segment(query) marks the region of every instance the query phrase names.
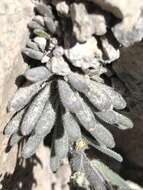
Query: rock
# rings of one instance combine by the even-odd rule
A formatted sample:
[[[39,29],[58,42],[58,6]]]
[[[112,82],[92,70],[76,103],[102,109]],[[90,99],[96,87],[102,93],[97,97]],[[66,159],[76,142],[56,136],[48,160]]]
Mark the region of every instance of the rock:
[[[53,50],[53,55],[57,57],[59,56],[63,56],[64,52],[64,48],[63,50],[62,46],[58,46],[54,48],[56,49]]]
[[[57,0],[52,0],[52,4],[56,7],[57,12],[61,14],[62,15],[68,15],[69,13],[69,6],[66,1],[62,0],[61,1]]]
[[[6,107],[9,99],[11,98],[15,91],[17,87],[15,84],[16,78],[21,74],[22,74],[26,67],[26,65],[23,60],[21,54],[21,48],[25,46],[25,40],[28,34],[26,24],[31,20],[32,12],[33,7],[31,2],[27,0],[23,2],[16,0],[4,1],[6,0],[0,0],[0,22],[1,26],[0,35],[1,36],[0,41],[0,64],[1,62],[0,71],[0,143],[1,141],[0,148],[0,168],[1,180],[4,182],[13,172],[16,165],[17,153],[17,147],[14,147],[10,152],[6,153],[5,151],[8,139],[3,136],[3,130],[6,123],[9,120],[10,116],[6,111]]]
[[[135,42],[140,41],[143,37],[143,31],[142,27],[143,23],[143,1],[137,0],[138,1],[130,0],[122,0],[118,1],[114,0],[89,0],[99,5],[101,8],[114,14],[114,16],[122,20],[121,21],[121,22],[113,27],[112,30],[114,34],[117,39],[122,45],[127,47],[131,45]]]
[[[70,49],[66,49],[64,53],[67,58],[74,66],[79,67],[80,67],[81,63],[85,61],[83,60],[88,60],[92,61],[90,60],[94,58],[101,59],[102,57],[102,51],[98,48],[97,44],[97,40],[93,37],[91,37],[86,43],[82,43],[82,44],[77,42],[75,45],[76,46],[71,47]]]
[[[92,13],[88,13],[87,9],[85,4],[81,3],[73,3],[70,7],[70,11],[71,17],[73,24],[73,31],[78,41],[82,42],[87,41],[87,39],[91,37],[94,34],[101,36],[99,35],[104,35],[106,32],[106,21],[103,12],[102,12],[99,10]]]
[[[89,0],[87,1],[91,1],[95,3],[96,4],[97,4],[103,9],[110,12],[116,17],[122,19],[126,17],[134,18],[134,21],[136,21],[136,19],[140,14],[141,10],[143,6],[143,1],[137,0],[138,1],[130,0],[119,0],[121,1],[113,0]]]
[[[143,56],[142,54],[143,42],[139,43],[138,43],[128,48],[122,48],[121,51],[121,56],[117,63],[113,64],[114,71],[115,71],[121,81],[123,81],[128,91],[128,106],[130,110],[135,116],[140,118],[141,120],[143,116],[142,112],[143,108],[143,98],[142,94],[143,88],[143,75],[142,64]]]
[[[0,0],[0,24],[4,27],[1,27],[0,34],[1,38],[0,39],[0,60],[1,64],[0,69],[0,143],[0,189],[9,189],[13,190],[17,189],[34,190],[47,190],[45,189],[52,190],[52,185],[58,183],[60,188],[58,190],[62,187],[60,176],[56,176],[52,174],[49,165],[49,160],[48,160],[50,153],[49,149],[47,150],[42,144],[39,148],[37,152],[37,156],[25,161],[18,157],[18,147],[16,146],[12,148],[9,152],[6,152],[7,149],[8,139],[7,137],[3,135],[3,131],[4,127],[11,116],[7,114],[6,109],[8,101],[13,96],[15,92],[17,87],[15,83],[17,83],[16,78],[24,72],[26,68],[26,64],[25,64],[21,55],[21,49],[25,46],[28,33],[27,27],[27,23],[30,21],[33,14],[33,6],[30,0],[26,0],[22,2],[17,0],[8,0],[10,1]],[[60,174],[62,175],[62,170]],[[65,172],[64,168],[63,172]]]
[[[141,40],[143,37],[143,9],[141,14],[135,22],[134,19],[135,18],[129,17],[125,17],[122,22],[116,25],[112,28],[112,31],[116,38],[123,46],[127,47],[135,43],[136,42],[141,41]]]
[[[119,59],[120,55],[120,53],[119,49],[116,48],[112,45],[115,43],[108,41],[110,40],[106,37],[105,36],[101,37],[101,40],[103,51],[105,55],[105,57],[104,62],[106,63],[110,63],[118,59]]]
[[[126,97],[128,107],[130,111],[130,118],[131,116],[134,123],[134,128],[130,130],[124,131],[126,132],[120,131],[114,131],[114,135],[117,143],[116,143],[118,148],[124,153],[123,156],[126,161],[126,165],[123,171],[126,173],[126,177],[133,180],[138,182],[143,185],[142,181],[143,173],[142,169],[143,165],[143,143],[142,139],[143,135],[143,129],[142,125],[143,121],[143,98],[142,94],[143,90],[143,68],[142,64],[143,56],[142,52],[143,46],[143,42],[139,42],[141,43],[137,43],[132,46],[128,48],[122,48],[121,51],[121,56],[119,60],[113,66],[113,68],[119,78],[123,83],[126,90],[123,95]]]

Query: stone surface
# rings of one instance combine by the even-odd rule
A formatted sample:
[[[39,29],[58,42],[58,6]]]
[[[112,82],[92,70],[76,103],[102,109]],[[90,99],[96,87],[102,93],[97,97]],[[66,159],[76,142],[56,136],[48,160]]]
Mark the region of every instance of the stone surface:
[[[64,51],[66,57],[71,61],[74,66],[79,67],[83,67],[80,65],[84,64],[85,61],[88,62],[92,61],[90,60],[96,58],[101,59],[102,57],[102,51],[98,48],[97,41],[94,37],[91,37],[91,39],[90,37],[86,43],[82,43],[82,44],[77,42],[75,45],[76,46],[71,47],[70,49],[66,49],[65,52]]]
[[[87,4],[79,3],[73,3],[70,7],[70,11],[71,17],[73,24],[73,31],[78,41],[82,42],[87,41],[88,37],[89,38],[94,34],[98,35],[100,36],[105,34],[107,30],[106,29],[106,22],[104,14],[105,13],[100,10],[96,10],[92,13],[88,13],[88,11],[86,5]]]
[[[143,2],[139,0],[136,1],[132,0],[119,0],[121,1],[113,0],[89,0],[87,1],[91,1],[97,4],[103,9],[110,12],[118,18],[122,18],[121,19],[126,17],[130,17],[134,18],[134,22],[136,18],[140,15],[141,9],[143,6]]]
[[[41,164],[37,162],[36,168],[35,166],[33,170],[34,178],[36,179],[37,183],[37,185],[33,184],[32,189],[33,190],[53,190],[53,185],[55,190],[60,190],[64,189],[65,190],[69,190],[68,184],[70,179],[71,171],[71,170],[67,161],[64,161],[62,166],[61,167],[57,172],[57,174],[53,174],[51,171],[50,166],[50,159],[49,161],[50,156],[50,152],[49,148],[44,147],[46,146],[41,145],[38,150],[36,154],[38,159],[39,159],[42,164],[41,166]],[[28,179],[27,180],[28,182]]]
[[[124,157],[126,161],[127,166],[124,170],[125,175],[129,178],[133,180],[135,180],[139,183],[143,185],[142,181],[143,175],[143,139],[142,141],[143,133],[143,129],[142,125],[143,121],[143,95],[142,97],[143,91],[143,62],[142,64],[143,56],[142,52],[143,48],[143,42],[139,42],[141,43],[137,43],[132,46],[128,48],[122,48],[121,51],[121,57],[113,66],[114,70],[118,76],[119,78],[123,83],[125,88],[124,95],[126,98],[128,107],[129,107],[130,112],[129,117],[132,117],[132,119],[134,123],[134,128],[130,130],[124,131],[114,131],[114,135],[116,138],[117,145],[123,154]]]
[[[6,122],[9,118],[9,116],[6,112],[6,108],[9,98],[13,95],[16,88],[15,81],[18,76],[25,70],[26,66],[23,62],[23,60],[20,52],[22,47],[25,45],[26,34],[27,29],[26,26],[31,18],[32,14],[32,6],[31,2],[27,0],[23,3],[22,3],[17,0],[12,0],[8,1],[4,0],[0,0],[0,22],[1,26],[0,35],[1,36],[0,41],[0,140],[1,144],[0,149],[0,174],[2,178],[5,175],[13,172],[16,163],[17,151],[17,147],[13,148],[9,153],[5,153],[7,142],[7,138],[3,136],[3,129]]]
[[[97,4],[103,9],[110,12],[116,17],[120,19],[121,19],[119,23],[112,28],[112,30],[114,34],[117,39],[122,45],[127,47],[131,45],[135,42],[140,41],[143,37],[143,31],[142,27],[143,23],[143,1],[137,0],[138,1],[130,0],[119,0],[121,1],[113,0],[89,0]]]
[[[116,25],[112,28],[112,31],[117,40],[124,46],[127,47],[135,43],[136,42],[141,41],[141,40],[143,37],[143,9],[139,17],[138,16],[136,21],[133,17],[125,17],[122,22]]]
[[[103,36],[102,38],[101,36],[101,41],[103,49],[104,55],[105,59],[104,57],[104,62],[106,63],[110,63],[118,59],[119,59],[120,55],[120,53],[119,49],[114,46],[114,42],[111,42],[110,39],[109,40],[107,36]]]
[[[19,156],[20,147],[14,146],[10,151],[6,152],[7,145],[8,141],[7,137],[3,135],[3,130],[5,125],[11,116],[10,114],[7,114],[6,108],[8,101],[14,94],[17,88],[17,77],[25,71],[26,65],[21,54],[21,49],[25,46],[28,35],[27,25],[31,19],[33,15],[33,5],[31,1],[27,0],[23,2],[16,0],[12,0],[8,1],[4,0],[0,0],[0,22],[1,26],[0,35],[1,36],[0,41],[0,99],[0,157],[0,189],[4,190],[9,189],[14,190],[18,189],[25,190],[52,190],[52,185],[56,186],[55,190],[60,190],[64,186],[68,189],[67,185],[69,178],[71,170],[67,169],[68,172],[66,176],[62,175],[62,168],[60,176],[54,176],[51,172],[49,164],[49,157],[50,151],[41,145],[37,152],[37,156],[35,156],[31,159],[27,160],[22,160]],[[65,174],[65,168],[64,171]]]
[[[52,0],[52,4],[56,7],[56,9],[58,12],[59,13],[62,15],[68,15],[69,13],[69,7],[66,1],[62,0],[58,1],[60,0]]]

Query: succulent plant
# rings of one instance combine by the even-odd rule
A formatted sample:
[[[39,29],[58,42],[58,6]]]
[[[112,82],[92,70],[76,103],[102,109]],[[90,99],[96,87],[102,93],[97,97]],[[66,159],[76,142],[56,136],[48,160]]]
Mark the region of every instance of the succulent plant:
[[[95,57],[91,59],[85,59],[83,65],[80,60],[68,59],[73,55],[69,55],[68,49],[72,48],[75,39],[71,34],[71,30],[65,30],[70,22],[70,18],[68,16],[66,19],[61,16],[56,16],[54,8],[50,5],[38,4],[35,11],[38,13],[28,25],[31,32],[30,38],[27,43],[23,51],[23,54],[29,57],[32,61],[36,61],[37,64],[33,67],[28,68],[23,75],[27,81],[16,92],[14,96],[9,103],[8,107],[8,111],[13,112],[13,116],[6,126],[4,133],[11,136],[10,141],[10,145],[12,146],[20,141],[21,139],[26,138],[27,140],[23,147],[22,154],[23,158],[29,158],[35,153],[38,146],[51,131],[53,131],[53,135],[51,157],[51,167],[53,171],[56,171],[59,167],[62,161],[68,154],[75,143],[82,139],[86,139],[89,144],[93,146],[98,150],[122,162],[122,157],[111,149],[115,147],[115,142],[112,134],[108,129],[112,126],[123,130],[128,129],[133,127],[133,123],[130,119],[118,112],[126,107],[126,101],[121,95],[110,86],[106,85],[101,75],[107,71],[106,67],[103,62]],[[99,181],[99,184],[102,185],[102,189],[106,189],[99,171],[97,171],[95,175]],[[85,159],[88,159],[82,151],[82,155]],[[85,168],[89,170],[90,166]],[[75,155],[78,155],[77,151]]]

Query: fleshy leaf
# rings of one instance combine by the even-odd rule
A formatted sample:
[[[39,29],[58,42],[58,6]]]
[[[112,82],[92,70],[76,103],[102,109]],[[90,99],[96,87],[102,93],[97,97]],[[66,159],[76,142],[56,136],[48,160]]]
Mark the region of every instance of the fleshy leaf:
[[[69,139],[71,142],[76,141],[81,138],[81,132],[80,127],[76,120],[75,120],[73,116],[70,112],[66,111],[63,115],[62,117],[63,121],[64,128],[65,128],[68,134]]]
[[[23,117],[23,115],[25,111],[25,109],[24,109],[20,111],[13,116],[6,126],[4,130],[4,134],[9,135],[11,135],[15,133],[19,130],[19,127],[21,123],[21,121]]]
[[[43,137],[35,135],[31,135],[33,136],[30,136],[28,140],[24,146],[22,152],[22,157],[27,158],[31,157],[36,151],[36,150],[40,144],[43,139]]]
[[[36,97],[35,97],[30,106],[27,110],[26,114],[25,114],[23,119],[22,122],[20,129],[22,134],[25,136],[25,135],[29,135],[36,125],[37,122],[41,115],[45,105],[48,100],[48,99],[50,95],[50,86],[48,85],[43,89],[42,90]]]
[[[97,160],[93,160],[92,163],[92,165],[96,167],[102,174],[108,182],[109,182],[113,185],[117,187],[119,187],[123,190],[130,190],[130,189],[125,180],[122,178],[116,173],[108,167],[103,163],[101,161]]]
[[[24,86],[18,89],[15,94],[11,101],[9,102],[8,107],[8,111],[10,112],[14,111],[16,112],[20,110],[26,105],[30,102],[34,95],[38,93],[46,84],[42,81],[26,86]]]
[[[114,125],[120,129],[124,130],[126,129],[133,128],[133,124],[131,120],[125,116],[112,110],[108,110],[110,111],[95,112],[96,115],[101,119],[107,123],[112,124],[110,125]]]
[[[24,75],[26,79],[32,82],[36,82],[40,81],[47,80],[52,76],[52,73],[47,69],[45,68],[47,67],[39,66],[41,67],[37,67],[29,69],[26,71],[25,72],[23,75]]]

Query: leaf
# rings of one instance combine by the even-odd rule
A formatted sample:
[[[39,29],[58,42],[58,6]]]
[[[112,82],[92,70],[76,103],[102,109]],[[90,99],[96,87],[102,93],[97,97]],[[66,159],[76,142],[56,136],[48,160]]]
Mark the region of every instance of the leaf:
[[[59,169],[61,160],[57,157],[59,156],[54,155],[50,157],[50,167],[53,173],[54,172],[55,172]]]
[[[36,29],[32,32],[35,32],[33,33],[39,37],[42,37],[48,39],[50,39],[50,37],[48,33],[40,29]]]
[[[27,142],[25,144],[22,151],[22,157],[24,158],[28,158],[32,156],[36,151],[36,150],[42,141],[43,139],[43,137],[37,135],[33,135],[29,137]]]
[[[133,128],[133,124],[131,120],[125,116],[123,116],[123,115],[112,110],[108,110],[110,111],[95,112],[96,115],[101,119],[107,123],[116,126],[114,127],[118,127],[118,128],[123,130],[131,128]]]
[[[31,49],[33,49],[37,51],[39,51],[39,49],[37,45],[37,44],[30,40],[28,40],[28,42],[26,44],[27,47]]]
[[[101,89],[105,90],[108,96],[109,96],[114,107],[116,109],[120,110],[125,108],[126,106],[126,102],[124,98],[123,99],[122,95],[117,92],[112,88],[104,84],[101,84],[97,83],[95,84],[101,88]]]
[[[44,27],[38,23],[34,21],[31,21],[28,25],[29,29],[33,30],[36,29],[44,30]]]
[[[82,125],[100,144],[103,144],[109,147],[113,148],[115,145],[114,139],[111,133],[104,127],[95,119],[94,115],[89,107],[83,100],[79,95],[78,98],[78,99],[80,103],[81,103],[83,108],[82,111],[78,112],[75,113],[78,119]]]
[[[55,127],[54,136],[53,142],[54,146],[55,154],[59,159],[64,159],[67,155],[69,149],[69,145],[68,136],[67,132],[62,125],[59,125]]]
[[[67,77],[69,82],[72,87],[78,91],[86,94],[90,90],[88,84],[90,82],[88,78],[88,81],[87,78],[83,75],[76,73],[71,72]]]
[[[17,133],[13,133],[15,134],[12,134],[11,139],[10,137],[9,145],[12,146],[16,145],[18,142],[19,144],[19,142],[22,138],[22,136]]]
[[[35,15],[32,19],[32,21],[34,21],[43,26],[44,28],[44,20],[43,16],[39,15]]]
[[[115,143],[114,138],[110,131],[108,130],[100,124],[98,122],[98,125],[96,125],[96,129],[90,132],[94,138],[96,138],[97,141],[102,145],[106,145],[106,146],[111,148],[115,147]]]
[[[72,87],[86,95],[91,103],[98,109],[101,110],[106,110],[110,108],[111,106],[111,101],[109,97],[107,95],[105,91],[98,86],[98,87],[95,85],[97,84],[91,81],[83,75],[81,75],[77,73],[72,73],[67,76],[68,80]]]
[[[48,100],[41,115],[41,116],[38,121],[35,128],[35,134],[40,135],[38,136],[42,136],[44,137],[49,134],[54,125],[56,118],[56,114],[55,110],[54,110],[52,105],[50,101]]]
[[[71,164],[73,171],[79,171],[83,173],[85,173],[85,175],[87,179],[90,183],[91,187],[92,187],[98,190],[107,190],[107,187],[105,179],[102,175],[96,168],[92,166],[89,160],[84,152],[80,151],[73,152],[71,162]]]
[[[79,170],[79,172],[84,173],[83,157],[82,153],[80,152],[82,151],[73,151],[71,154],[70,164],[72,168],[72,169],[74,172],[78,172]]]
[[[54,19],[50,18],[44,17],[44,20],[45,26],[48,32],[53,35],[54,34],[56,34],[58,26],[58,22],[53,20]]]
[[[29,69],[23,74],[26,79],[32,82],[36,82],[40,81],[47,80],[52,76],[52,73],[47,69],[45,68],[47,67],[42,66],[38,66],[40,67],[37,67]]]
[[[58,85],[60,97],[61,101],[65,108],[66,108],[71,112],[73,113],[78,112],[82,109],[82,107],[77,98],[74,92],[67,83],[63,80],[58,80]]]
[[[120,162],[124,161],[123,160],[122,156],[119,154],[108,148],[104,145],[97,145],[97,143],[94,139],[89,136],[84,134],[83,138],[83,140],[84,138],[87,143],[88,144],[100,151],[105,154],[115,159]]]
[[[30,102],[34,95],[38,93],[38,92],[47,84],[42,81],[35,83],[28,86],[24,86],[18,89],[15,94],[13,98],[11,100],[8,105],[8,111],[10,112],[14,111],[16,112],[20,110],[26,105]]]
[[[40,3],[38,5],[37,3],[36,10],[36,11],[41,15],[45,17],[47,17],[54,18],[53,11],[52,12],[52,8],[49,4],[48,7],[46,4]]]
[[[6,126],[4,130],[4,134],[9,135],[11,135],[15,133],[19,130],[19,128],[23,115],[25,111],[25,109],[24,109],[20,111],[13,116]]]
[[[106,89],[101,88],[100,85],[102,83],[99,83],[91,81],[89,85],[90,90],[86,93],[85,94],[88,98],[91,103],[99,110],[107,110],[112,108],[112,104],[110,96],[108,96],[108,95],[105,90]]]
[[[89,106],[85,103],[82,97],[78,94],[77,95],[77,99],[79,103],[80,104],[82,109],[78,110],[80,111],[76,110],[75,114],[79,121],[83,126],[84,128],[90,132],[90,130],[95,129],[96,127],[96,120],[92,111]]]
[[[43,55],[42,51],[41,53],[39,49],[39,51],[37,51],[33,49],[28,48],[24,48],[22,52],[22,53],[31,58],[35,60],[39,60],[40,61],[42,59]]]
[[[130,189],[125,180],[118,175],[118,174],[113,171],[103,163],[101,161],[97,160],[93,160],[92,163],[93,167],[94,166],[101,172],[105,179],[113,185],[119,187],[123,190],[130,190]]]
[[[119,154],[110,149],[105,146],[101,146],[95,145],[92,144],[92,146],[96,148],[96,149],[109,156],[120,162],[124,161],[123,160],[122,156]]]
[[[79,125],[70,112],[66,111],[65,114],[62,115],[63,124],[65,129],[66,129],[69,139],[71,142],[74,142],[81,138],[81,132],[80,127]]]
[[[27,112],[26,112],[22,121],[21,128],[20,126],[21,133],[25,136],[30,134],[35,127],[41,115],[46,103],[47,102],[50,95],[50,87],[48,84],[34,99],[31,104],[27,110]]]

